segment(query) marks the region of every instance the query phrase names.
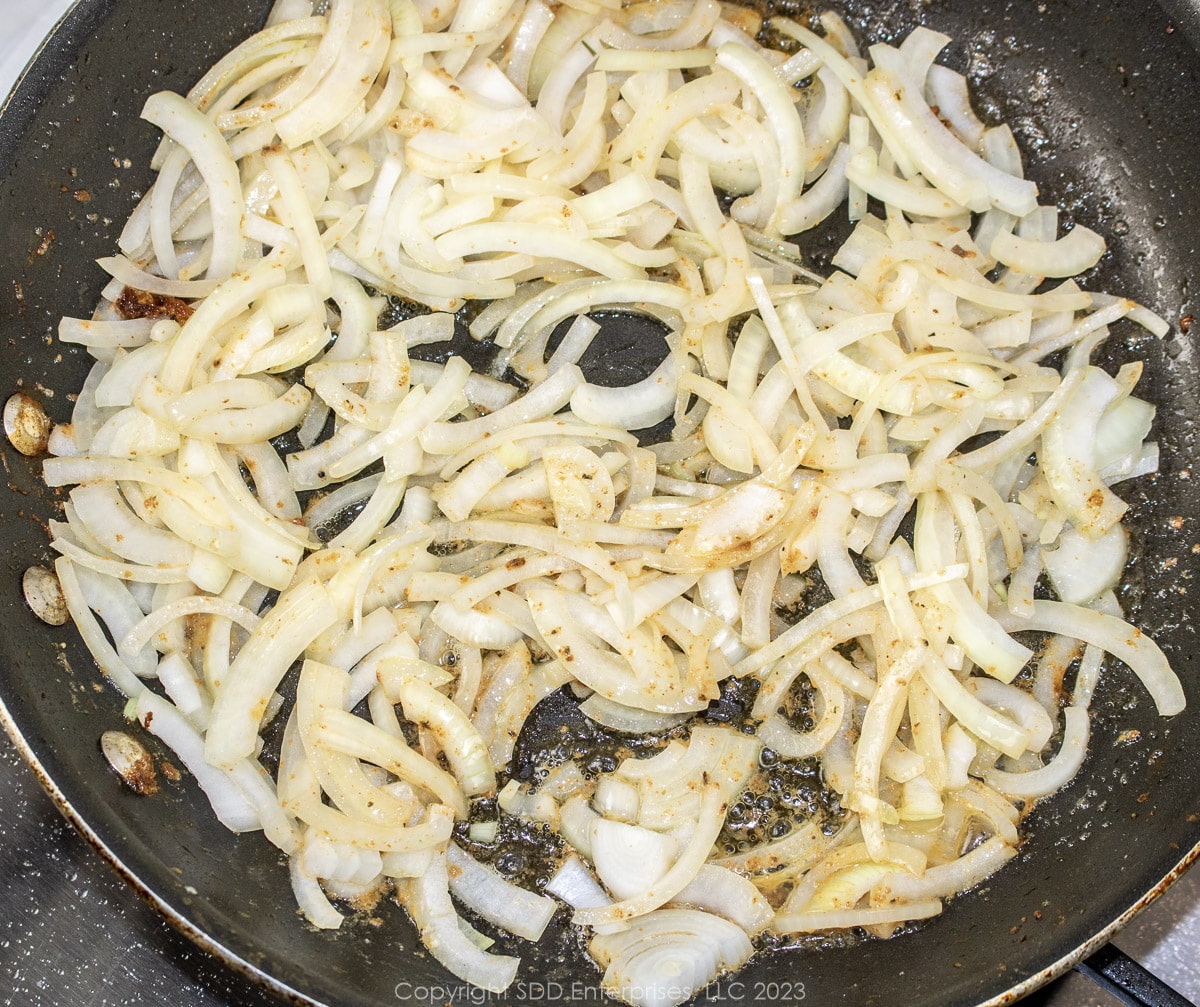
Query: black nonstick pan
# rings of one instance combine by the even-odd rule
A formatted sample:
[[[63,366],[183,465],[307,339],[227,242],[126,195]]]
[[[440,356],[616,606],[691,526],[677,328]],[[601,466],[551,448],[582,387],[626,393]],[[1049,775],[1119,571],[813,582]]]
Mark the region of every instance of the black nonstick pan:
[[[839,6],[864,37],[887,38],[923,22],[954,37],[950,59],[971,72],[982,115],[1012,123],[1044,196],[1108,238],[1112,250],[1089,285],[1126,294],[1158,309],[1174,326],[1162,342],[1119,328],[1106,350],[1111,363],[1132,355],[1148,361],[1142,394],[1159,404],[1155,433],[1164,459],[1159,475],[1127,485],[1136,550],[1122,599],[1132,618],[1163,645],[1184,683],[1189,710],[1163,721],[1126,668],[1114,664],[1104,672],[1088,759],[1076,780],[1029,815],[1022,853],[983,888],[955,900],[941,917],[897,940],[810,944],[756,957],[741,974],[710,986],[699,1002],[909,1005],[1009,1003],[1093,953],[1200,855],[1200,677],[1193,618],[1200,589],[1200,364],[1190,319],[1200,311],[1192,286],[1200,223],[1200,16],[1192,3],[1061,0],[944,0],[848,3]],[[40,483],[40,466],[4,445],[0,502],[0,716],[47,789],[74,824],[169,919],[209,951],[287,999],[362,1007],[410,1002],[481,1002],[423,952],[403,912],[389,903],[335,933],[313,932],[297,916],[283,865],[260,836],[235,837],[223,830],[187,779],[145,799],[123,786],[102,761],[96,741],[104,730],[124,727],[119,696],[103,687],[71,628],[52,629],[35,620],[21,598],[24,568],[49,559],[44,526],[59,503]],[[136,117],[147,95],[164,87],[182,92],[221,54],[260,25],[267,8],[260,0],[187,4],[150,0],[82,0],[47,42],[0,117],[0,394],[29,390],[61,421],[88,365],[84,355],[51,339],[60,315],[90,313],[104,279],[92,260],[113,248],[121,225],[147,181],[155,132]],[[557,938],[529,951],[517,985],[488,1003],[598,1002],[598,975],[564,927]],[[537,718],[542,730],[573,722],[566,703]],[[810,9],[802,0],[780,0],[776,8],[798,15]]]

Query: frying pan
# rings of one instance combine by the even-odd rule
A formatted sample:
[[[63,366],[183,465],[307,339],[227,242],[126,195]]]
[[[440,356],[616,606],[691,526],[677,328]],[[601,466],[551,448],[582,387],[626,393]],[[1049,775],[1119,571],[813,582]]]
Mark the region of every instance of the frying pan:
[[[1172,720],[1160,719],[1127,668],[1114,664],[1105,671],[1087,760],[1075,781],[1029,814],[1021,854],[983,887],[955,900],[941,917],[893,941],[799,940],[709,988],[698,1002],[947,1005],[1012,1002],[1098,948],[1200,855],[1200,664],[1195,655],[1192,593],[1200,590],[1200,468],[1194,434],[1200,417],[1200,367],[1185,317],[1200,313],[1190,287],[1200,221],[1200,84],[1200,17],[1192,3],[1130,4],[1114,0],[940,0],[926,4],[881,0],[842,6],[861,36],[887,40],[923,22],[955,38],[949,59],[972,75],[983,115],[1012,123],[1044,194],[1075,220],[1108,235],[1112,249],[1088,285],[1130,295],[1162,311],[1175,327],[1161,342],[1118,328],[1103,353],[1110,365],[1133,355],[1148,361],[1142,394],[1160,405],[1155,433],[1164,458],[1160,474],[1125,486],[1136,549],[1122,597],[1127,612],[1166,649],[1184,683],[1190,709]],[[207,949],[287,999],[362,1007],[467,998],[470,992],[423,952],[405,915],[389,901],[337,932],[315,932],[298,920],[281,860],[260,836],[233,837],[219,825],[190,781],[164,785],[155,798],[138,797],[105,768],[96,745],[101,731],[124,727],[119,697],[98,683],[91,660],[69,628],[53,630],[34,620],[21,599],[20,576],[29,564],[49,560],[44,524],[59,502],[40,482],[40,466],[4,446],[5,485],[0,488],[0,701],[5,725],[61,809],[109,861],[176,925]],[[84,354],[49,339],[60,315],[90,313],[104,279],[92,259],[111,250],[124,219],[147,183],[155,135],[137,116],[147,94],[165,87],[183,92],[217,57],[262,23],[263,0],[195,5],[143,0],[82,0],[50,38],[4,110],[0,138],[0,247],[7,274],[0,286],[3,395],[22,387],[39,395],[60,422],[88,366]],[[523,954],[525,967],[509,993],[488,1003],[598,1002],[597,976],[568,927],[535,948],[502,939],[498,950]],[[562,724],[583,731],[578,714],[560,699],[537,718],[543,730]],[[803,14],[803,0],[777,0],[776,9]]]

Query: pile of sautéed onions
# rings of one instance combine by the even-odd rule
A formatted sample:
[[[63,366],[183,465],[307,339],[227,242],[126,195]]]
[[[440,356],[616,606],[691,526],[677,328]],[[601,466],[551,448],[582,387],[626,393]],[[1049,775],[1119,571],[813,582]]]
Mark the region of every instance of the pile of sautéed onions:
[[[1146,308],[1071,280],[1100,260],[1104,239],[1040,203],[1009,128],[977,120],[962,77],[936,61],[948,38],[926,28],[864,52],[837,15],[768,24],[786,51],[761,46],[759,16],[714,0],[620,4],[607,0],[329,0],[279,0],[263,29],[219,61],[187,95],[153,94],[143,116],[163,131],[154,182],[125,227],[94,317],[62,320],[58,335],[96,358],[70,421],[51,432],[45,480],[70,491],[52,533],[63,600],[96,661],[145,728],[177,753],[230,830],[259,831],[288,856],[295,899],[313,926],[338,928],[349,902],[394,891],[430,952],[461,979],[500,992],[519,966],[468,920],[536,941],[557,909],[584,932],[609,992],[635,1003],[676,1003],[749,958],[760,935],[862,927],[880,936],[933,914],[1015,855],[1021,810],[1070,781],[1086,756],[1090,703],[1107,654],[1131,668],[1164,716],[1184,708],[1182,688],[1157,645],[1124,621],[1113,591],[1128,556],[1118,483],[1156,470],[1152,406],[1135,395],[1141,365],[1105,372],[1089,356],[1121,319],[1161,335],[1167,326]],[[536,703],[564,687],[606,728],[677,740],[595,777],[568,763],[538,787],[506,779],[516,737]],[[768,749],[784,760],[815,759],[846,813],[745,849],[713,848],[731,806]],[[622,389],[591,384],[579,367],[602,310],[653,316],[667,330],[665,358],[646,379]],[[493,797],[504,814],[548,824],[567,847],[543,893],[521,889],[463,848],[497,835],[479,802]],[[490,374],[455,356],[430,364],[409,351],[452,338],[458,310],[474,300],[469,335],[496,349]],[[836,215],[855,223],[826,276],[811,272],[791,238]],[[756,684],[751,733],[699,719],[733,679]],[[389,329],[378,324],[388,294],[428,308]],[[262,730],[283,723],[276,773],[264,769]],[[659,424],[671,433],[646,446],[633,433]],[[830,601],[807,604],[819,580]],[[278,691],[295,674],[294,703]]]

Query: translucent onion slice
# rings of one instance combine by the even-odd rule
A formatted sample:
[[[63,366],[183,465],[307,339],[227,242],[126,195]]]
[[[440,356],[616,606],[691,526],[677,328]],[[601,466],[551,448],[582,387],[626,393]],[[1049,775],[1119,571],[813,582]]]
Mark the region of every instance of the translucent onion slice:
[[[668,418],[675,407],[678,366],[673,354],[668,354],[651,375],[634,385],[612,388],[586,383],[582,384],[573,393],[570,400],[572,411],[586,422],[616,424],[628,430],[646,429]]]
[[[293,894],[300,909],[309,923],[320,929],[338,929],[343,921],[342,915],[337,911],[323,891],[318,879],[305,873],[299,857],[294,857],[289,860],[289,875]]]
[[[903,871],[896,871],[888,875],[876,885],[872,892],[873,904],[896,902],[902,905],[914,901],[931,898],[942,898],[968,890],[998,869],[1003,864],[1015,856],[1017,851],[997,837],[990,837],[963,856],[949,863],[929,867],[919,878]]]
[[[464,905],[495,925],[528,940],[538,940],[555,912],[556,906],[552,899],[529,892],[504,880],[499,874],[472,858],[452,842],[446,850],[450,892]]]
[[[144,690],[139,694],[136,708],[138,718],[144,727],[159,738],[173,750],[207,796],[217,818],[232,832],[245,832],[262,828],[260,817],[227,773],[208,764],[204,755],[204,744],[201,737],[172,704],[166,702],[148,690]]]
[[[1041,467],[1055,500],[1079,531],[1090,538],[1098,538],[1119,522],[1127,506],[1109,490],[1093,467],[1091,452],[1096,439],[1098,422],[1104,410],[1120,393],[1119,387],[1101,368],[1087,367],[1078,386],[1060,408],[1057,416],[1043,431]]]
[[[1037,188],[1033,183],[1007,174],[995,168],[965,147],[940,121],[916,90],[902,82],[892,72],[877,66],[867,76],[863,85],[870,112],[889,128],[889,140],[898,145],[923,174],[954,200],[973,211],[982,211],[993,205],[1021,217],[1036,207]]]
[[[1004,265],[1030,275],[1046,277],[1067,277],[1074,276],[1095,266],[1107,249],[1102,237],[1082,225],[1077,225],[1059,240],[1047,242],[1031,241],[1010,232],[1001,232],[993,239],[989,251],[992,257]]]
[[[672,899],[689,883],[693,880],[703,865],[723,823],[727,805],[722,786],[710,781],[703,789],[701,804],[692,835],[668,870],[656,881],[636,894],[603,908],[577,910],[573,917],[575,924],[590,926],[628,921],[657,909]]]
[[[1061,602],[1038,599],[1034,603],[1034,612],[1027,620],[1007,613],[1001,616],[1003,624],[1012,631],[1027,629],[1037,631],[1058,633],[1093,644],[1121,660],[1133,670],[1152,697],[1161,716],[1171,716],[1184,710],[1186,701],[1182,685],[1160,648],[1146,635],[1119,618],[1086,608]]]
[[[437,739],[464,791],[469,796],[486,793],[496,788],[495,770],[482,739],[465,714],[447,697],[432,687],[415,679],[409,678],[401,681],[396,688],[407,719],[430,730]]]
[[[1072,705],[1064,710],[1065,724],[1060,749],[1053,759],[1042,768],[1025,772],[1008,772],[996,769],[989,770],[985,777],[987,785],[1010,797],[1028,799],[1041,797],[1060,789],[1073,779],[1081,766],[1085,757],[1089,732],[1088,710]]]
[[[1073,529],[1066,529],[1059,537],[1057,548],[1042,551],[1042,562],[1060,600],[1073,604],[1085,604],[1115,586],[1124,570],[1128,555],[1128,532],[1119,524],[1097,539],[1089,539]]]
[[[813,912],[780,913],[775,918],[774,929],[782,933],[808,933],[852,927],[865,927],[883,924],[897,924],[913,920],[926,919],[940,914],[943,908],[940,899],[919,899],[884,908],[855,908]]]
[[[594,937],[588,949],[605,969],[602,983],[609,994],[638,1007],[674,1007],[696,995],[723,971],[740,968],[749,958],[754,949],[742,928],[715,915],[691,909],[664,909],[641,917],[624,933]]]
[[[679,844],[670,836],[641,827],[598,817],[592,824],[590,841],[591,851],[590,857],[601,881],[619,899],[628,899],[650,888],[666,874],[674,860]]]
[[[294,582],[256,629],[230,666],[227,677],[219,685],[214,702],[213,716],[205,741],[205,756],[211,764],[227,768],[253,753],[259,727],[270,696],[293,663],[316,637],[333,623],[337,613],[324,587],[315,575]]]
[[[580,709],[586,716],[608,728],[628,733],[642,734],[652,730],[669,729],[687,720],[687,714],[673,714],[651,713],[615,702],[595,692],[580,704]]]
[[[148,99],[141,113],[142,117],[162,129],[165,134],[186,150],[202,177],[207,190],[213,242],[207,273],[209,279],[221,280],[231,276],[240,262],[242,250],[241,220],[245,205],[238,169],[226,142],[212,121],[181,96],[168,91],[156,92]]]
[[[705,864],[694,880],[676,895],[671,904],[704,910],[722,917],[738,925],[752,937],[773,922],[774,911],[752,882],[729,869],[712,864]]]
[[[410,880],[405,903],[420,932],[422,942],[432,955],[455,975],[483,989],[498,993],[508,988],[515,978],[520,959],[509,956],[493,955],[479,949],[463,932],[450,898],[447,855],[441,851],[434,854],[428,868],[421,875]]]
[[[608,904],[612,901],[578,857],[572,855],[565,859],[546,885],[546,892],[561,899],[573,908],[590,908]]]

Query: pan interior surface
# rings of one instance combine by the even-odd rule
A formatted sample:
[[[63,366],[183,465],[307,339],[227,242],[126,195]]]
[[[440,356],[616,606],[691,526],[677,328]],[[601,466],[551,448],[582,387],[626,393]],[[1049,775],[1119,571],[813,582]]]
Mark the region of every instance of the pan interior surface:
[[[922,23],[953,36],[948,61],[970,73],[984,119],[1011,123],[1044,199],[1107,237],[1111,249],[1087,287],[1129,295],[1163,313],[1174,329],[1162,342],[1118,326],[1102,355],[1107,365],[1129,357],[1147,360],[1141,394],[1159,405],[1154,435],[1163,450],[1160,474],[1126,485],[1136,549],[1121,598],[1130,618],[1160,642],[1184,682],[1190,709],[1172,720],[1161,720],[1130,672],[1110,661],[1095,705],[1090,753],[1077,779],[1028,817],[1022,853],[983,888],[953,901],[941,917],[901,938],[759,954],[741,974],[714,984],[699,1000],[755,1003],[769,998],[825,1004],[969,1004],[1039,980],[1162,882],[1200,844],[1200,780],[1191,769],[1200,743],[1200,692],[1188,593],[1200,565],[1195,428],[1200,412],[1198,365],[1183,319],[1194,312],[1189,275],[1196,258],[1200,165],[1192,148],[1200,130],[1200,57],[1166,12],[1151,4],[1135,13],[1115,0],[1089,4],[943,1],[838,5],[865,41],[888,40]],[[403,912],[388,900],[334,932],[315,932],[298,918],[282,860],[260,836],[234,837],[216,822],[201,794],[186,779],[149,799],[137,796],[106,768],[97,746],[102,731],[124,727],[119,696],[101,682],[74,630],[46,628],[24,606],[19,580],[27,565],[51,561],[43,524],[61,504],[40,482],[40,464],[4,446],[5,464],[0,695],[11,726],[77,818],[168,912],[278,991],[329,1004],[382,1005],[442,989],[442,1002],[473,994],[424,952]],[[104,279],[93,260],[114,248],[121,225],[148,182],[156,132],[137,117],[147,95],[162,88],[183,91],[217,58],[261,24],[267,6],[260,2],[180,8],[147,0],[84,0],[71,13],[34,63],[0,119],[0,241],[10,274],[0,286],[6,397],[19,387],[41,396],[55,420],[64,421],[89,362],[83,351],[50,340],[60,315],[89,315]],[[497,949],[525,957],[519,980],[498,1003],[598,1001],[598,974],[565,926],[537,947],[502,939]],[[788,14],[807,10],[789,0],[773,6]]]

